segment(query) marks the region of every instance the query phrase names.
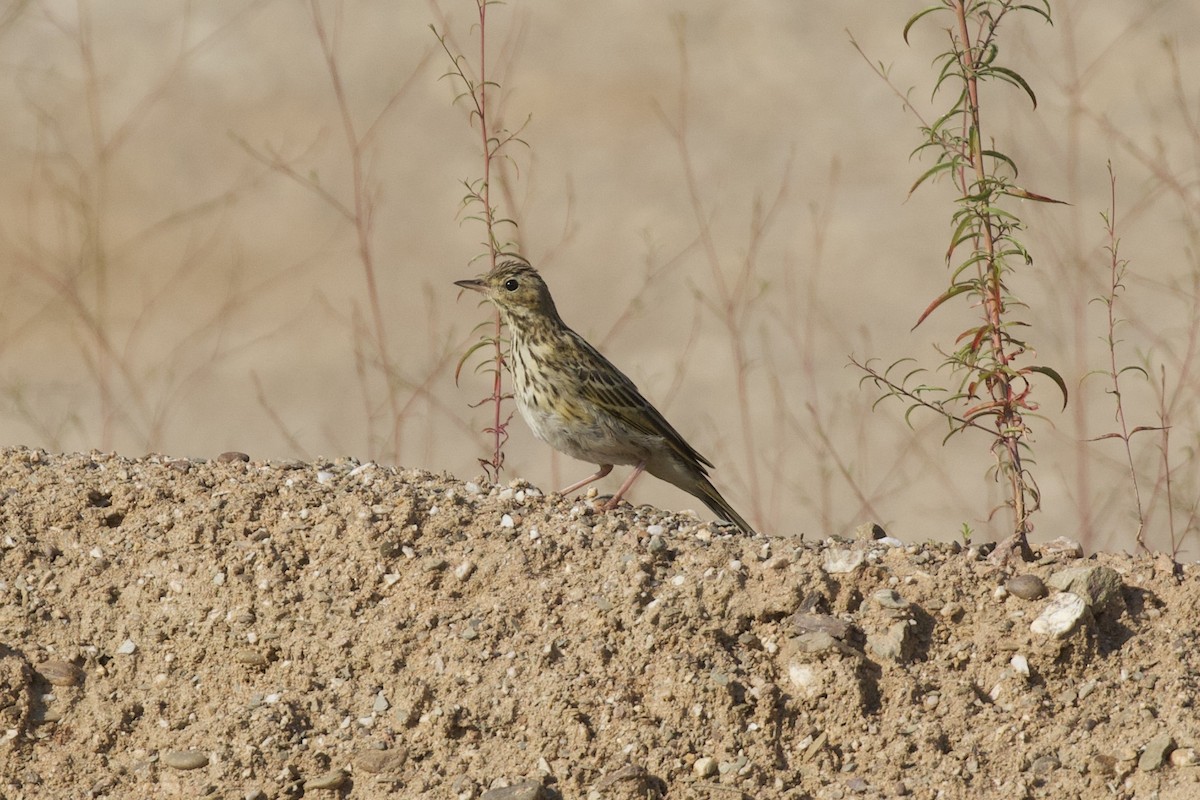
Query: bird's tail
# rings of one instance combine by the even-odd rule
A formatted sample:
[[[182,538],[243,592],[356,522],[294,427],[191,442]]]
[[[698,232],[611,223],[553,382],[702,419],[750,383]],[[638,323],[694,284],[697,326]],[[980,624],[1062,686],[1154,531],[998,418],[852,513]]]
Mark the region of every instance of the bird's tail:
[[[723,497],[709,480],[703,476],[698,476],[693,486],[688,488],[691,494],[703,501],[708,508],[719,517],[734,524],[744,533],[755,536],[755,531],[751,526]]]

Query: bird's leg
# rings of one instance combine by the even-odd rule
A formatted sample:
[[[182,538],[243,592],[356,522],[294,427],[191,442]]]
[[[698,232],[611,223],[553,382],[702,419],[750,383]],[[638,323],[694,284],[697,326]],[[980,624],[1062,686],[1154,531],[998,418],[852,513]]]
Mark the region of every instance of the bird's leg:
[[[604,510],[611,510],[615,508],[623,496],[645,469],[647,463],[643,461],[637,465],[632,473],[626,480],[612,498],[603,506]]]
[[[589,484],[606,476],[614,469],[612,464],[599,465],[599,470],[594,474],[576,483],[561,490],[558,494],[566,496]]]

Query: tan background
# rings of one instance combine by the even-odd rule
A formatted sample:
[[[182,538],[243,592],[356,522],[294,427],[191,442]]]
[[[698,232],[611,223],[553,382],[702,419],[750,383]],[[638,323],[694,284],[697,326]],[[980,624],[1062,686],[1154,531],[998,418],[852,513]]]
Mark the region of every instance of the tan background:
[[[454,386],[453,367],[485,313],[449,283],[479,271],[480,227],[457,216],[463,181],[480,175],[476,140],[428,26],[435,22],[474,58],[471,2],[320,4],[357,131],[372,131],[361,161],[375,216],[370,238],[401,420],[398,425],[369,335],[370,307],[353,223],[312,189],[352,208],[352,163],[309,4],[107,2],[8,3],[0,32],[0,153],[6,176],[0,184],[0,441],[69,450],[93,448],[208,456],[233,448],[264,458],[347,455],[476,475],[487,415],[467,406],[488,390],[482,377]],[[696,447],[718,463],[715,479],[736,506],[767,530],[821,537],[874,518],[903,539],[952,538],[964,521],[990,537],[1003,532],[1007,517],[984,518],[1001,497],[985,476],[990,457],[982,440],[966,436],[940,448],[943,425],[918,414],[912,434],[894,402],[878,407],[847,359],[917,357],[930,368],[972,317],[959,303],[910,334],[918,313],[943,287],[952,189],[931,185],[906,201],[907,188],[929,163],[907,158],[920,139],[914,119],[849,44],[847,29],[927,114],[932,59],[945,40],[932,22],[903,42],[900,29],[919,3],[771,2],[519,3],[491,7],[489,34],[510,126],[529,116],[511,194],[525,252],[546,274],[565,319],[620,364]],[[1041,103],[1035,113],[1014,89],[989,88],[984,95],[986,132],[1021,165],[1023,186],[1071,202],[1071,207],[1021,207],[1037,266],[1014,281],[1040,361],[1060,369],[1073,392],[1065,415],[1046,386],[1035,452],[1044,501],[1035,537],[1076,536],[1095,549],[1132,546],[1134,497],[1118,442],[1082,443],[1113,428],[1111,399],[1088,371],[1105,366],[1103,308],[1087,301],[1105,290],[1106,159],[1115,164],[1122,255],[1131,259],[1122,358],[1166,369],[1176,538],[1184,537],[1197,495],[1197,262],[1200,22],[1194,3],[1179,1],[1132,12],[1126,3],[1055,3],[1055,27],[1015,17],[1004,34],[1004,57],[1032,82]],[[585,474],[589,467],[554,457],[515,421],[508,469],[549,489]],[[1157,433],[1133,440],[1152,544],[1171,546]],[[719,280],[732,281],[752,270],[733,332],[712,308]],[[1157,425],[1155,392],[1127,373],[1129,425]],[[630,499],[679,508],[697,505],[689,496],[645,480]],[[695,210],[673,126],[683,121],[699,211]],[[741,341],[748,414],[740,414],[735,342]],[[771,214],[765,231],[752,235],[756,206]],[[275,153],[297,179],[262,162]]]

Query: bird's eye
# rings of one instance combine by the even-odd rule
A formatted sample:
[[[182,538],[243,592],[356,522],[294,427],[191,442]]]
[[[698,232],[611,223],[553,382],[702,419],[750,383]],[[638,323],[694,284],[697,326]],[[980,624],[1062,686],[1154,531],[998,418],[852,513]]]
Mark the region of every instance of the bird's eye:
[[[507,291],[512,292],[517,290],[519,286],[518,280],[514,278],[510,278],[504,282],[503,286]]]

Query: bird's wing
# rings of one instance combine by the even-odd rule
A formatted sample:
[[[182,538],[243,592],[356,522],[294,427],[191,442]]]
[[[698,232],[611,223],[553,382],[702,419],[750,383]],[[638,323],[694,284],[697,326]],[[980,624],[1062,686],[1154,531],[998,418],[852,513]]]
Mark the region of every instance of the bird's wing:
[[[692,447],[649,401],[645,399],[631,380],[598,351],[577,334],[571,332],[576,341],[590,358],[581,358],[578,366],[580,370],[579,377],[585,384],[597,403],[610,413],[632,428],[647,434],[662,437],[684,461],[695,465],[703,476],[707,474],[705,467],[715,467],[712,463]],[[597,368],[589,368],[588,362],[596,363]]]

